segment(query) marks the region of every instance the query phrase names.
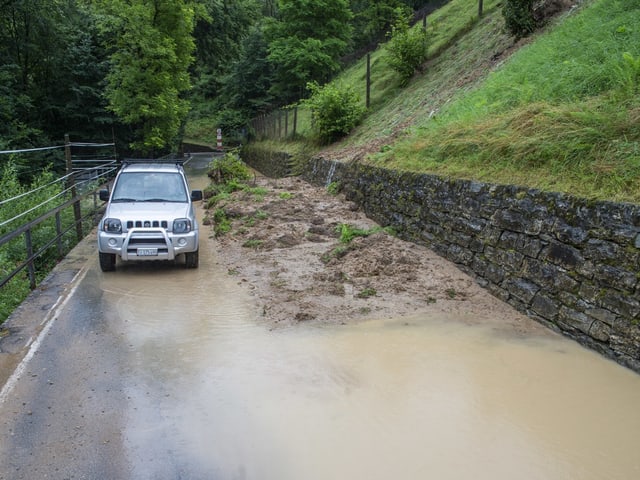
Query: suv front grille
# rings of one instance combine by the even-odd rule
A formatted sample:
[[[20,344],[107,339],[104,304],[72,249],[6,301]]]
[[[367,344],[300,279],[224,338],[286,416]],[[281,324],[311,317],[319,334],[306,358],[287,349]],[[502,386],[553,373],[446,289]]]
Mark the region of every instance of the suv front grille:
[[[164,228],[164,229],[168,228],[168,222],[165,220],[160,221],[156,220],[152,221],[146,220],[128,220],[126,224],[127,229],[134,228]]]

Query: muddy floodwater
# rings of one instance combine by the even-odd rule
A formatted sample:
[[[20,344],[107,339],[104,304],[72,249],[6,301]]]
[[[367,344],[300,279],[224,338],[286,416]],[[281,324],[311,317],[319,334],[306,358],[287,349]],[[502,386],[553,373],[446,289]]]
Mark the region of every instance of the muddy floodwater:
[[[490,320],[419,316],[361,322],[355,325],[304,324],[274,329],[260,323],[251,299],[219,265],[213,248],[201,250],[201,267],[195,271],[162,266],[121,266],[114,275],[97,275],[97,287],[102,290],[106,322],[126,346],[133,360],[124,373],[128,408],[123,413],[123,450],[133,478],[165,479],[184,478],[281,480],[388,479],[631,479],[640,478],[640,457],[636,448],[640,426],[640,376],[544,329],[524,335]],[[189,297],[187,304],[174,300]]]

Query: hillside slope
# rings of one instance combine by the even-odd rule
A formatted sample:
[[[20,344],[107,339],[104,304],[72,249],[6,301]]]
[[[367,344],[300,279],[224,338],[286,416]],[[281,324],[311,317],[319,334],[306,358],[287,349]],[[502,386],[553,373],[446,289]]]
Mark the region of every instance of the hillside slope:
[[[364,160],[388,167],[503,183],[515,183],[594,198],[640,202],[640,129],[639,125],[640,35],[637,20],[640,16],[640,3],[630,0],[587,1],[563,14],[544,31],[529,39],[530,43],[505,60],[505,56],[518,47],[503,33],[500,11],[495,9],[427,65],[427,72],[375,114],[344,145],[355,144],[373,130],[383,131],[380,119],[388,119],[387,128],[393,128],[392,145],[385,139],[372,142],[377,154],[360,156]],[[334,146],[331,154],[341,157],[340,146]]]
[[[640,3],[635,0],[574,0],[573,6],[555,16],[546,27],[531,37],[517,43],[505,33],[500,1],[485,0],[485,14],[478,20],[476,0],[453,0],[428,18],[432,41],[429,60],[406,88],[401,88],[385,61],[384,46],[372,54],[372,103],[366,119],[350,136],[330,146],[312,146],[308,140],[293,142],[265,142],[262,147],[345,161],[357,160],[391,168],[502,183],[512,183],[599,199],[640,202],[640,33],[637,20],[640,16]],[[364,58],[334,81],[360,86],[364,81]]]

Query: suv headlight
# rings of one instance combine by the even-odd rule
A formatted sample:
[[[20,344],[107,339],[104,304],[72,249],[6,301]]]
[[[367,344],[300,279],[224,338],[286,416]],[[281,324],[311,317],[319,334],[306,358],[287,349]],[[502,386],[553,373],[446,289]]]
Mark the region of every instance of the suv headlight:
[[[106,218],[103,223],[103,231],[110,233],[118,233],[116,234],[122,233],[122,225],[120,220],[115,218]]]
[[[183,219],[178,219],[174,220],[173,225],[173,233],[181,234],[183,233],[187,233],[191,231],[191,222],[190,220],[186,218],[181,218]]]

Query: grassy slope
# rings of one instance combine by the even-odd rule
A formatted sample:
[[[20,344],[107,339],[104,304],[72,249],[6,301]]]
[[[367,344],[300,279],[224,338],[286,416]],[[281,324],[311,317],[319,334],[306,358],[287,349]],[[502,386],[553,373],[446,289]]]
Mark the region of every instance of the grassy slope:
[[[640,4],[630,0],[597,1],[589,8],[566,18],[560,26],[539,37],[535,42],[517,52],[502,68],[491,74],[479,88],[462,96],[429,122],[418,121],[411,133],[386,152],[372,157],[372,161],[389,166],[483,180],[523,184],[549,190],[558,190],[593,198],[638,202],[640,198],[640,31],[637,23],[640,13]]]
[[[586,197],[640,203],[640,3],[636,0],[583,0],[581,6],[559,17],[543,31],[516,45],[504,32],[500,0],[485,0],[485,15],[477,20],[477,0],[453,0],[430,16],[428,22],[432,37],[429,60],[406,88],[400,88],[395,75],[386,64],[382,48],[372,54],[372,103],[365,121],[347,139],[323,149],[299,142],[266,142],[268,147],[298,152],[302,150],[345,161],[356,159],[387,167],[502,183],[520,184],[547,190],[562,191]],[[365,59],[343,73],[336,81],[364,86]]]

